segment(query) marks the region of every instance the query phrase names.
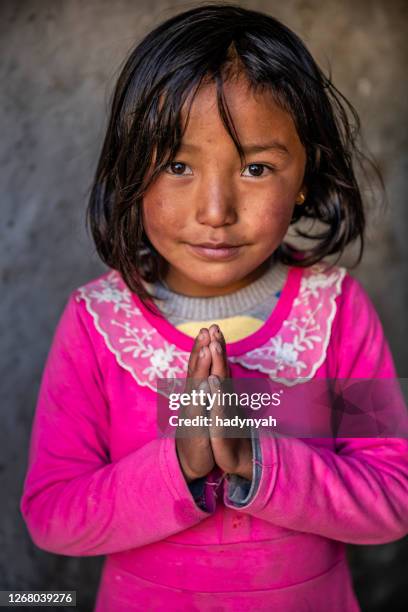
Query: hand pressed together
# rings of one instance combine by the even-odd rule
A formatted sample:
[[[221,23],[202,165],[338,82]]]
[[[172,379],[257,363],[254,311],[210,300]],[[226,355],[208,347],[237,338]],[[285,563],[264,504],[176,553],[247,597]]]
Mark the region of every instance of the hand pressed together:
[[[191,405],[184,409],[183,417],[194,417],[200,415],[212,417],[213,424],[209,427],[194,428],[194,436],[177,437],[177,452],[182,470],[188,482],[197,478],[207,475],[216,464],[225,473],[240,475],[250,480],[252,476],[252,444],[249,438],[226,437],[223,433],[223,427],[214,424],[216,414],[223,415],[223,408],[216,402],[210,412],[204,407]],[[222,389],[223,381],[227,379],[231,380],[231,376],[227,356],[225,339],[219,327],[214,324],[208,328],[202,328],[196,339],[188,362],[188,375],[185,392],[190,393],[194,389],[204,388],[207,393],[215,394],[218,388]]]

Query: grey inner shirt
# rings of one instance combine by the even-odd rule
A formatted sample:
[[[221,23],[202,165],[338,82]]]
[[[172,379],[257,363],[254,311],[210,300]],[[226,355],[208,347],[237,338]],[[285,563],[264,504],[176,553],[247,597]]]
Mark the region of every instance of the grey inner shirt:
[[[175,327],[187,322],[224,319],[239,315],[249,316],[265,322],[275,307],[287,277],[288,267],[270,258],[268,267],[262,276],[245,287],[226,295],[210,297],[193,297],[184,295],[171,290],[165,281],[152,284],[144,283],[154,297],[154,301],[159,309]]]

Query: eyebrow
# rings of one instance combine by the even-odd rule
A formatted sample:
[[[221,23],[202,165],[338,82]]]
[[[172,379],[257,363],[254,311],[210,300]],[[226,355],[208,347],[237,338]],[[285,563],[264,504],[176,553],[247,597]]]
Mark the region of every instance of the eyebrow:
[[[269,150],[275,150],[282,153],[286,155],[290,154],[288,149],[283,143],[275,140],[264,143],[248,143],[242,146],[243,150],[246,154],[261,152]],[[199,150],[202,148],[196,144],[190,143],[181,143],[180,149],[191,150]]]

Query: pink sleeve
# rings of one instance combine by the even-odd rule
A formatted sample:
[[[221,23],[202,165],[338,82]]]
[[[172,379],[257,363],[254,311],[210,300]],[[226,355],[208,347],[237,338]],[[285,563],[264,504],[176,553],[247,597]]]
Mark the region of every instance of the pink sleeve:
[[[348,543],[363,544],[381,544],[401,538],[408,533],[408,440],[404,438],[337,438],[335,450],[310,445],[300,439],[260,435],[262,474],[257,493],[247,506],[237,508],[227,501],[227,482],[224,486],[224,503],[239,512],[244,512],[286,528],[315,534]],[[337,364],[336,372],[330,375],[339,378],[391,378],[396,376],[393,361],[377,313],[365,292],[356,280],[347,274],[345,279],[329,348],[333,362]]]
[[[116,462],[111,462],[109,455],[109,410],[104,392],[103,381],[92,343],[79,311],[80,306],[71,294],[58,324],[44,370],[32,429],[28,467],[20,505],[21,512],[33,541],[38,547],[51,552],[72,556],[106,555],[155,542],[195,525],[210,515],[196,505],[179,466],[174,438],[155,439]]]

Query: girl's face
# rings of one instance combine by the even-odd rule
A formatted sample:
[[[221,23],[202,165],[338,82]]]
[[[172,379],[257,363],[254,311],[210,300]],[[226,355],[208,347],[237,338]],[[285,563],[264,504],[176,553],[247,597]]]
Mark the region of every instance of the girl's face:
[[[255,94],[250,91],[245,80],[241,79],[224,83],[225,97],[240,141],[245,151],[247,165],[242,169],[237,150],[218,113],[215,83],[207,84],[201,87],[192,105],[188,125],[178,154],[149,188],[143,199],[143,221],[146,234],[156,249],[168,263],[168,271],[165,279],[170,289],[185,295],[206,297],[226,294],[246,286],[264,272],[266,261],[283,240],[292,216],[296,198],[303,187],[306,156],[291,116],[279,107],[268,92]],[[229,250],[205,249],[196,245],[221,242],[236,247]]]

